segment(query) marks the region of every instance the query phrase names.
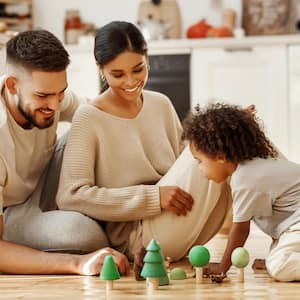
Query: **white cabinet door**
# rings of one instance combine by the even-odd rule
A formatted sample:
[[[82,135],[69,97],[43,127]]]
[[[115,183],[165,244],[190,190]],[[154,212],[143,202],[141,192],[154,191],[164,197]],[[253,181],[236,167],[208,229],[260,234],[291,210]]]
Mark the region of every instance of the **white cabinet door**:
[[[257,111],[257,115],[263,120],[266,133],[270,138],[284,154],[288,156],[288,112],[287,89],[287,48],[283,46],[260,47],[235,49],[210,48],[212,49],[196,49],[192,52],[191,67],[192,80],[191,85],[191,106],[194,107],[196,103],[204,104],[211,101],[216,102],[216,101],[236,104],[246,107],[251,104],[255,104]]]
[[[300,132],[299,134],[300,128],[300,46],[290,46],[289,49],[289,97],[289,143],[290,153],[289,158],[294,161],[300,164]]]
[[[99,74],[98,70],[93,54],[93,48],[89,49],[84,49],[81,51],[80,49],[72,50],[68,49],[70,56],[71,62],[69,66],[67,71],[69,87],[73,91],[78,95],[85,96],[91,99],[96,97],[99,93],[99,85],[100,87]]]

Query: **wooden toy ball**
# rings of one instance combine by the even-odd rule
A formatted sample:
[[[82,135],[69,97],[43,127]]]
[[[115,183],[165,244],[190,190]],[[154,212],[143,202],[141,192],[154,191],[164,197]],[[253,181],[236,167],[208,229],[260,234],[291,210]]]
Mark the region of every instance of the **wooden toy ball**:
[[[248,264],[250,259],[248,251],[245,248],[241,247],[237,247],[232,253],[231,257],[232,263],[235,267],[240,268],[245,268]]]
[[[210,259],[210,254],[207,248],[203,246],[193,246],[189,252],[188,258],[190,263],[194,266],[197,267],[203,267],[208,264],[208,263]]]

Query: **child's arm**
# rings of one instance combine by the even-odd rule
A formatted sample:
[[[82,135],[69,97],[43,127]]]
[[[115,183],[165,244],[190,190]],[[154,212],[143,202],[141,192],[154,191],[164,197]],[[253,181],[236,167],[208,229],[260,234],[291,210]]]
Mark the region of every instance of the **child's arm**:
[[[211,274],[219,274],[223,273],[224,275],[228,271],[231,266],[231,254],[235,248],[243,246],[249,234],[250,228],[250,220],[245,222],[233,223],[232,227],[230,231],[226,248],[222,260],[220,264],[213,264],[207,267],[209,269],[204,272],[208,275]]]

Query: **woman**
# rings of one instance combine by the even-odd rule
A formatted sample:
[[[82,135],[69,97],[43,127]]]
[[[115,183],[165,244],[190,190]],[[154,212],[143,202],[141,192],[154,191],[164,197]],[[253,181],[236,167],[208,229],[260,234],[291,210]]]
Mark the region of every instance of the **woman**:
[[[215,234],[221,225],[227,211],[228,201],[227,190],[222,185],[211,182],[203,177],[196,162],[187,148],[180,154],[182,148],[181,141],[182,127],[170,100],[164,95],[143,89],[148,77],[148,64],[147,45],[140,31],[131,23],[114,21],[99,29],[96,36],[94,53],[102,78],[107,84],[106,88],[91,104],[82,106],[75,115],[65,151],[57,200],[60,209],[78,211],[100,221],[106,221],[105,228],[112,246],[126,253],[131,260],[133,255],[153,238],[159,240],[165,255],[174,260],[182,258],[192,245],[204,243]]]

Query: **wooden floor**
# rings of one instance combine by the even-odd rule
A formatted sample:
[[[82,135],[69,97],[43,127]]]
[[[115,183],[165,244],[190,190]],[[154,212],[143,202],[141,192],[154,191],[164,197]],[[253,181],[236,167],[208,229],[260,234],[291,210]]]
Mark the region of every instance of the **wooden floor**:
[[[266,272],[254,273],[250,267],[251,263],[254,258],[262,258],[266,256],[270,240],[256,229],[253,227],[247,246],[251,259],[249,266],[245,270],[245,283],[238,283],[235,270],[231,268],[228,274],[230,279],[220,284],[210,282],[210,279],[205,279],[204,284],[196,284],[192,277],[193,273],[190,267],[187,263],[183,262],[171,265],[171,268],[179,265],[184,267],[188,273],[188,279],[180,281],[172,281],[169,286],[160,287],[158,291],[148,292],[145,287],[145,282],[136,282],[132,276],[124,277],[114,283],[114,289],[107,294],[105,288],[105,283],[101,281],[98,277],[78,276],[14,276],[0,275],[0,299],[93,299],[119,299],[123,300],[148,299],[220,299],[224,300],[231,299],[283,299],[287,300],[300,299],[300,283],[282,283],[273,281]],[[222,251],[226,243],[226,237],[222,235],[218,235],[206,245],[210,251],[212,256],[212,260],[217,260],[221,258]]]

